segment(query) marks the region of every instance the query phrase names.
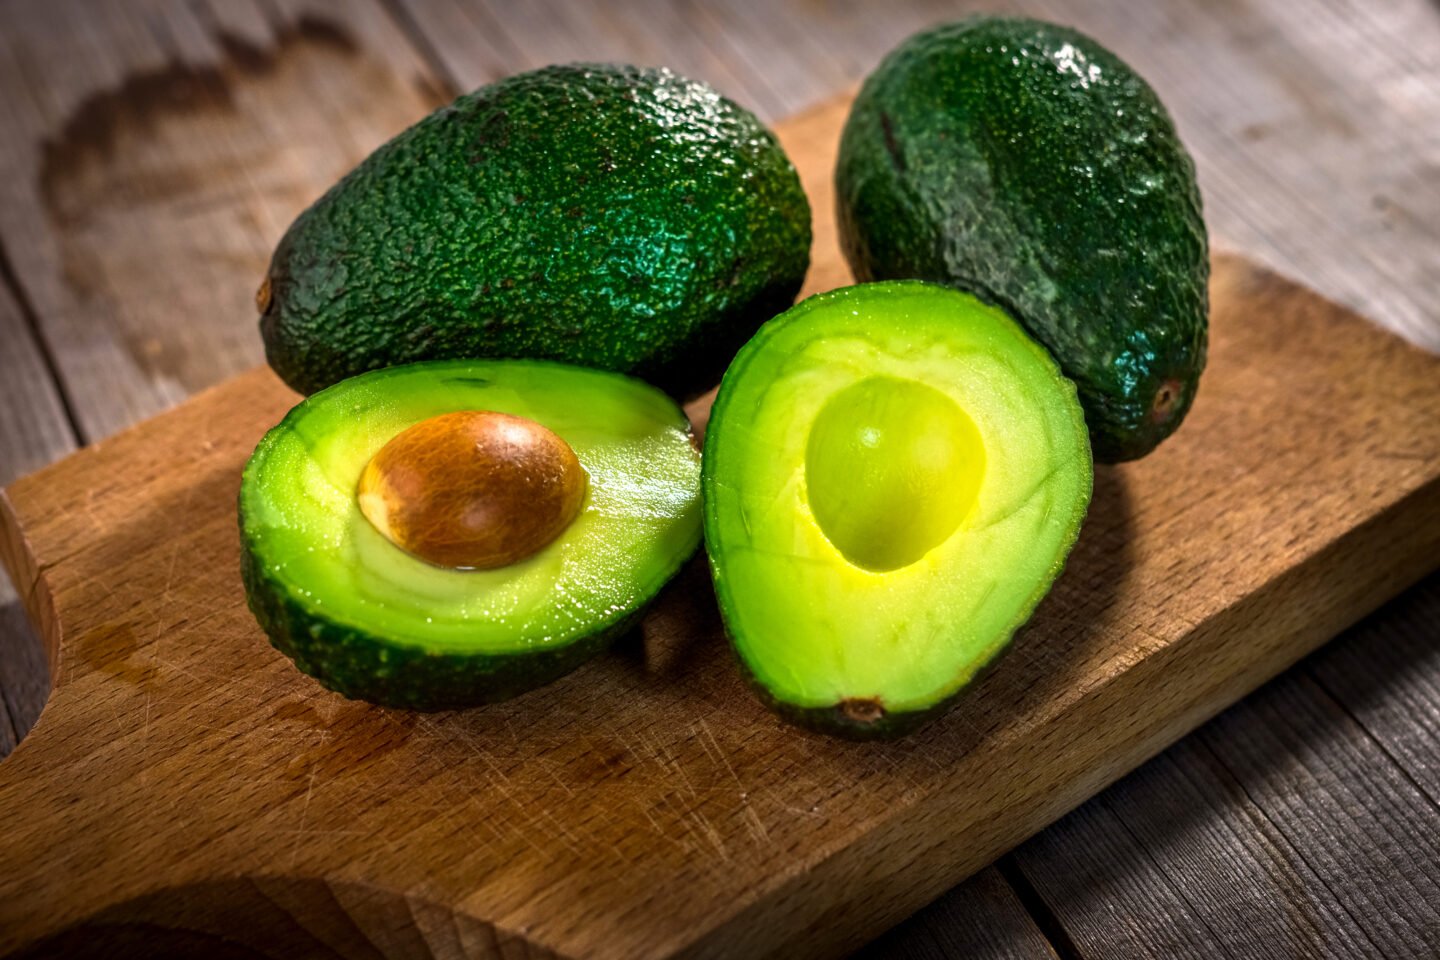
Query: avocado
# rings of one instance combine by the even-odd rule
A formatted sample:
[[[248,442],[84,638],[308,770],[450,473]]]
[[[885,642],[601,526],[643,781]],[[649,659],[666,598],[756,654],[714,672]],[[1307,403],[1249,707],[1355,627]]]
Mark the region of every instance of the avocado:
[[[502,699],[548,682],[574,668],[636,622],[644,607],[697,549],[700,540],[699,459],[686,417],[665,393],[623,375],[541,361],[461,359],[393,367],[345,380],[302,401],[263,438],[244,470],[239,500],[242,572],[251,610],[274,644],[304,671],[344,695],[402,708],[445,709]]]
[[[709,87],[666,70],[580,63],[519,74],[462,96],[380,147],[295,220],[279,243],[257,297],[268,361],[285,383],[306,394],[364,371],[413,361],[466,357],[511,357],[549,359],[636,375],[684,398],[711,388],[736,350],[762,322],[791,305],[807,271],[811,233],[809,208],[796,172],[774,137],[753,115]]]
[[[904,42],[865,80],[844,128],[835,176],[841,240],[857,280],[915,278],[943,282],[973,293],[1019,320],[1054,356],[1080,392],[1097,460],[1116,461],[1142,457],[1179,426],[1193,400],[1207,352],[1207,238],[1193,163],[1155,92],[1114,54],[1075,30],[1033,20],[979,16],[931,29]]]
[[[760,694],[785,717],[816,730],[857,738],[902,734],[942,711],[1007,645],[1059,573],[1088,507],[1092,478],[1090,448],[1077,393],[1046,352],[1001,310],[950,287],[916,281],[890,281],[848,287],[808,298],[762,328],[725,373],[707,429],[702,469],[705,539],[720,611],[739,658]]]

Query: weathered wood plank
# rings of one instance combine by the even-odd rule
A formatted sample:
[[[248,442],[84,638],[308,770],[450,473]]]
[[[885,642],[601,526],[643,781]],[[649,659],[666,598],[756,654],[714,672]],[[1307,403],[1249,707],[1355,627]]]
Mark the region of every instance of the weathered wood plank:
[[[274,243],[293,216],[371,149],[430,110],[439,100],[431,73],[378,2],[346,4],[316,0],[88,4],[73,0],[42,0],[0,6],[0,128],[0,231],[17,281],[34,306],[81,427],[90,438],[109,434],[261,360],[252,296]]]
[[[1389,690],[1422,691],[1440,686],[1440,658],[1435,654],[1440,608],[1440,577],[1434,577],[1382,612],[1026,844],[1015,853],[1018,863],[1085,957],[1242,958],[1264,954],[1345,958],[1357,956],[1428,957],[1440,953],[1440,810],[1412,771],[1433,770],[1434,740],[1427,751],[1421,731],[1434,725],[1435,709]],[[1366,712],[1365,703],[1407,702],[1412,706],[1400,718],[1370,715],[1376,726],[1396,736],[1398,752],[1388,752],[1313,677],[1323,674]],[[1412,652],[1430,654],[1417,663],[1385,656],[1405,636]],[[1415,763],[1401,766],[1407,747],[1415,748]],[[1354,670],[1364,681],[1342,681]]]
[[[62,396],[48,366],[47,359],[19,302],[4,281],[0,280],[0,392],[0,487],[74,450],[79,440],[71,426]]]
[[[26,303],[0,288],[0,485],[52,461],[80,442],[100,438],[261,359],[250,298],[271,246],[291,217],[356,160],[437,102],[432,76],[379,5],[146,2],[126,5],[26,2],[0,7],[0,177],[0,242],[6,277]],[[48,688],[43,657],[7,579],[0,578],[0,757],[6,754],[34,721]],[[61,376],[71,409],[66,411],[55,373]]]
[[[0,634],[0,759],[8,755],[28,732],[39,716],[50,689],[48,670],[40,640],[34,631],[7,575],[0,579]]]
[[[78,441],[31,320],[5,281],[0,279],[0,412],[0,487],[74,449]],[[0,757],[7,756],[36,720],[48,691],[48,673],[39,640],[29,622],[8,575],[0,569]]]
[[[1310,674],[1402,768],[1432,803],[1440,804],[1440,583],[1433,578],[1425,589],[1416,589],[1390,605],[1355,642],[1335,643],[1306,662]]]
[[[963,883],[854,955],[852,960],[949,960],[954,957],[969,960],[1056,960],[1058,955],[998,868],[991,866]]]
[[[405,0],[400,5],[457,89],[469,90],[508,74],[553,63],[614,60],[666,66],[710,82],[772,121],[796,112],[839,88],[815,75],[795,70],[804,85],[788,88],[775,74],[783,69],[777,61],[756,70],[749,60],[760,52],[715,27],[711,5],[678,3],[667,0],[636,0],[620,5],[577,4],[556,0],[512,5],[499,0],[471,3],[460,0]],[[759,18],[768,24],[784,12],[778,5]]]

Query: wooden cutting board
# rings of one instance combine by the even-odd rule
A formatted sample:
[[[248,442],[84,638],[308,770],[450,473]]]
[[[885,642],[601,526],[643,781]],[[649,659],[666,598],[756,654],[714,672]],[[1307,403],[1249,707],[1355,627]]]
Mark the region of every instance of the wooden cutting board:
[[[214,952],[213,935],[266,954],[374,957],[831,955],[857,945],[1019,842],[1440,564],[1440,363],[1305,290],[1230,255],[1214,260],[1212,357],[1194,411],[1178,435],[1141,463],[1097,470],[1094,504],[1067,570],[1006,658],[950,716],[901,743],[853,745],[782,724],[748,692],[727,649],[702,563],[687,568],[632,639],[558,683],[505,704],[433,716],[381,709],[325,692],[270,647],[246,610],[237,569],[236,494],[244,458],[296,398],[266,370],[254,371],[12,485],[3,501],[3,555],[48,646],[55,688],[39,724],[0,769],[0,950],[148,943]],[[845,101],[802,115],[781,130],[816,205],[816,246],[809,293],[848,281],[835,242],[828,181]]]

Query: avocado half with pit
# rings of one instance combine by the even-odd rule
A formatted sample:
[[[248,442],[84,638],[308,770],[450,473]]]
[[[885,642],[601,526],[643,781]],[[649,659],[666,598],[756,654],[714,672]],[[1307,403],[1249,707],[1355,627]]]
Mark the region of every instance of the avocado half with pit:
[[[1004,650],[1059,574],[1084,518],[1092,487],[1092,464],[1086,428],[1074,387],[1047,353],[1001,310],[952,288],[916,281],[891,281],[849,287],[809,298],[763,327],[726,372],[707,429],[703,466],[706,542],[721,613],[740,659],[763,696],[787,718],[828,732],[860,737],[900,734],[940,711]]]
[[[547,362],[459,360],[393,367],[345,380],[302,401],[262,440],[244,471],[239,504],[243,577],[251,609],[275,646],[327,687],[351,697],[399,707],[440,710],[502,699],[556,679],[596,653],[627,628],[696,549],[700,541],[699,456],[684,412],[659,390],[626,376]]]

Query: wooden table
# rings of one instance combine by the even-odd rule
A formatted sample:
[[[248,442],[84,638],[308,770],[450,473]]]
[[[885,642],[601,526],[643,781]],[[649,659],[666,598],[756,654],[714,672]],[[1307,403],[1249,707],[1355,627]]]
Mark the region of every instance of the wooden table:
[[[455,93],[516,70],[577,58],[660,62],[710,81],[772,121],[852,84],[908,32],[963,11],[942,3],[785,2],[467,3],[426,0],[87,3],[21,0],[0,10],[0,483],[5,482],[261,361],[250,299],[274,242],[294,214],[373,147]],[[864,950],[870,956],[1090,957],[1440,956],[1440,577],[1434,577]],[[1427,0],[1149,3],[1018,3],[1025,12],[1070,22],[1100,38],[1148,76],[1171,108],[1198,161],[1213,235],[1422,344],[1440,349],[1440,10]],[[0,586],[0,751],[8,752],[37,716],[47,688],[41,656],[8,584]]]

